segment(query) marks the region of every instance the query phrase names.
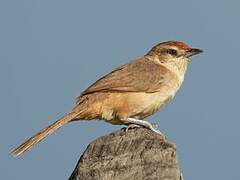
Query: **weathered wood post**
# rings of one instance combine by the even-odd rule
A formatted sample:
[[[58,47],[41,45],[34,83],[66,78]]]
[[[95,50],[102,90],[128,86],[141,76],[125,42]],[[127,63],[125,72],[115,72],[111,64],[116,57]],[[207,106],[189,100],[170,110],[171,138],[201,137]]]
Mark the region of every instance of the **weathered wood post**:
[[[161,136],[145,128],[137,128],[129,130],[126,132],[122,130],[112,133],[106,136],[101,137],[90,143],[85,151],[82,155],[69,180],[182,180],[180,169],[177,158],[176,149],[175,145],[166,140],[163,140]]]

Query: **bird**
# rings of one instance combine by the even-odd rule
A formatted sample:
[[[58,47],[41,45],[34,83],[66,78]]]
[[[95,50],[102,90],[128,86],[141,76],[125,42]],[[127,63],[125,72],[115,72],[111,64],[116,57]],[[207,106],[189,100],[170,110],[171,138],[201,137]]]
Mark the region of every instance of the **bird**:
[[[158,111],[173,98],[181,86],[190,61],[191,61],[192,56],[202,53],[203,49],[193,48],[183,42],[175,40],[171,40],[169,41],[161,42],[151,48],[146,54],[118,67],[99,79],[79,95],[74,106],[71,111],[47,127],[43,129],[10,152],[15,157],[20,155],[29,150],[49,135],[64,125],[70,122],[84,120],[92,120],[96,119],[103,120],[114,125],[125,125],[129,128],[138,127],[143,127],[151,130],[163,136],[163,133],[150,123],[144,120],[148,116],[152,115]]]

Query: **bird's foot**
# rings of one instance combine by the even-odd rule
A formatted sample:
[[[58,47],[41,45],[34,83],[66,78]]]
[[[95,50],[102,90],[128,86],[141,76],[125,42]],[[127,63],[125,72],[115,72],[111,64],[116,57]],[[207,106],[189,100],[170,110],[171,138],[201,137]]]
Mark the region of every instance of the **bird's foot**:
[[[165,139],[165,137],[163,133],[157,129],[157,125],[156,124],[152,125],[152,124],[146,121],[136,119],[132,118],[126,118],[128,119],[124,120],[126,123],[131,124],[128,126],[132,126],[139,127],[139,126],[144,127],[151,130],[156,133],[160,135]],[[126,130],[129,129],[127,126]]]
[[[152,124],[150,125],[152,125],[154,129],[159,129],[159,128],[158,124],[154,123]]]
[[[124,128],[124,131],[127,132],[128,130],[141,127],[140,125],[134,124],[129,124],[128,126]]]

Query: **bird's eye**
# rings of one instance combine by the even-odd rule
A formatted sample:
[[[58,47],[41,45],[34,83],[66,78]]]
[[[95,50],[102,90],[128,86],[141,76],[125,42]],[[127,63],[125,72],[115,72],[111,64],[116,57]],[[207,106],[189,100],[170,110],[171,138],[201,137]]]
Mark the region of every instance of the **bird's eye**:
[[[170,55],[175,56],[177,56],[177,50],[173,49],[168,49],[168,51],[167,51]]]

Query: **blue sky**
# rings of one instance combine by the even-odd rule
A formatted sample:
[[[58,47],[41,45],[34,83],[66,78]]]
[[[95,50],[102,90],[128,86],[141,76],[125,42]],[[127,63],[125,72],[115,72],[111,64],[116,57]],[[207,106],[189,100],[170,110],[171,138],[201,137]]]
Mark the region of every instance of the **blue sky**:
[[[8,153],[10,149],[69,111],[73,106],[75,99],[83,90],[100,77],[116,67],[146,53],[152,46],[159,42],[173,39],[183,41],[194,47],[205,49],[205,53],[195,57],[191,63],[183,85],[172,102],[155,115],[147,119],[151,122],[158,124],[162,132],[166,134],[169,139],[177,145],[180,162],[186,179],[200,180],[205,179],[240,179],[239,169],[240,135],[239,130],[240,72],[239,47],[240,37],[239,8],[240,2],[235,0],[192,1],[188,0],[182,1],[142,1],[132,0],[112,1],[108,0],[96,1],[82,1],[44,0],[38,1],[22,0],[4,1],[0,1],[0,20],[1,24],[0,33],[0,79],[1,85],[0,92],[0,112],[1,116],[0,137],[0,179],[60,179],[67,179],[70,175],[83,151],[90,142],[98,137],[119,129],[122,126],[115,126],[98,121],[86,122],[76,122],[67,125],[49,137],[31,151],[19,158],[11,158]]]

